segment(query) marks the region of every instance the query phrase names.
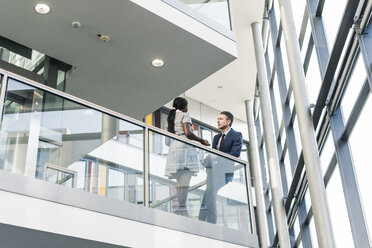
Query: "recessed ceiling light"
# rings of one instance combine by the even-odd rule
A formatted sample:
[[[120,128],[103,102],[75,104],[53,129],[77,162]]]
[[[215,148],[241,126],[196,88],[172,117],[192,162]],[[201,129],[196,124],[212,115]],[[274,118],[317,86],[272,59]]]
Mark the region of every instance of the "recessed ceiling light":
[[[35,11],[40,14],[48,14],[50,11],[50,7],[48,5],[43,3],[40,3],[35,6]]]
[[[221,85],[216,86],[219,88],[217,89],[222,89],[224,87]]]
[[[73,21],[72,23],[72,27],[76,28],[80,28],[81,27],[81,23],[77,21]]]
[[[90,117],[94,115],[94,111],[90,109],[86,110],[83,112],[84,117],[85,116]]]
[[[155,59],[152,61],[152,65],[155,67],[162,67],[164,65],[164,61],[160,59]]]

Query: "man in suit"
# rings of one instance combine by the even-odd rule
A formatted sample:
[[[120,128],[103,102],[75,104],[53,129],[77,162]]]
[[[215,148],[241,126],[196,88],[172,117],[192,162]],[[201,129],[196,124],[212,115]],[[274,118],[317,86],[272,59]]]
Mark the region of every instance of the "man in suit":
[[[229,159],[214,155],[208,155],[204,162],[207,174],[206,184],[206,189],[202,201],[199,216],[199,220],[206,221],[212,223],[216,223],[217,219],[217,205],[216,203],[218,191],[226,184],[233,181],[235,163]],[[221,133],[215,136],[213,140],[212,147],[226,153],[239,158],[242,147],[242,134],[232,129],[231,126],[233,122],[233,115],[227,111],[222,111],[217,119],[217,123],[218,127],[221,131]]]

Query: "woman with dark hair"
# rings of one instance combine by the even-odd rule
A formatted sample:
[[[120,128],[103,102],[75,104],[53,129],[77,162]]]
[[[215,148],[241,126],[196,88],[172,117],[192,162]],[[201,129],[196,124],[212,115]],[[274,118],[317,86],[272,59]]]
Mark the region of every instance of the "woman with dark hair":
[[[174,140],[170,145],[166,164],[165,173],[166,176],[171,179],[176,179],[177,183],[176,187],[178,203],[178,210],[174,212],[188,217],[188,213],[186,209],[186,204],[191,177],[199,171],[199,163],[196,148],[180,141]],[[173,108],[170,112],[167,119],[167,130],[170,132],[180,136],[186,137],[189,139],[197,141],[204,145],[208,146],[210,145],[208,141],[197,136],[193,133],[192,128],[191,116],[188,112],[188,103],[186,99],[181,97],[176,97],[173,102]]]

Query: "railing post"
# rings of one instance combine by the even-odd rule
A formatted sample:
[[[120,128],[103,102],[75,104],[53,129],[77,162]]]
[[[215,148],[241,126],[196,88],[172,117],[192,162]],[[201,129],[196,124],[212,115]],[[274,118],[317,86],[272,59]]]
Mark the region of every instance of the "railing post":
[[[256,205],[258,220],[259,237],[260,243],[260,247],[264,248],[268,247],[268,236],[267,223],[263,198],[263,192],[262,179],[259,168],[260,166],[258,151],[257,136],[255,127],[254,123],[253,104],[252,100],[246,100],[245,103],[247,120],[249,137],[249,151],[251,164],[253,175],[255,191],[256,201]]]
[[[2,123],[3,106],[5,99],[5,95],[7,86],[8,76],[4,73],[2,78],[1,79],[1,83],[0,100],[0,119]]]
[[[144,130],[144,135],[143,154],[143,198],[144,206],[149,206],[149,131],[148,127],[145,127]]]
[[[265,60],[264,60],[262,40],[260,32],[260,24],[256,22],[252,24],[252,29],[256,59],[257,70],[261,95],[260,100],[262,108],[262,117],[264,129],[265,144],[267,152],[267,157],[270,179],[270,183],[272,194],[274,210],[275,221],[278,232],[280,247],[286,248],[290,248],[290,242],[286,214],[283,202],[283,192],[281,179],[279,170],[279,166],[273,122],[271,104],[269,93],[269,86],[266,71]]]

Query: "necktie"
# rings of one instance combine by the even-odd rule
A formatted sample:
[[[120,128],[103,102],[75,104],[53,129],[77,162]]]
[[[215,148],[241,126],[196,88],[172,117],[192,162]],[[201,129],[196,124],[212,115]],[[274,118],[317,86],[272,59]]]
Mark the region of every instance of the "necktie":
[[[221,150],[223,141],[226,135],[224,134],[223,133],[221,139],[220,143],[219,150]]]

